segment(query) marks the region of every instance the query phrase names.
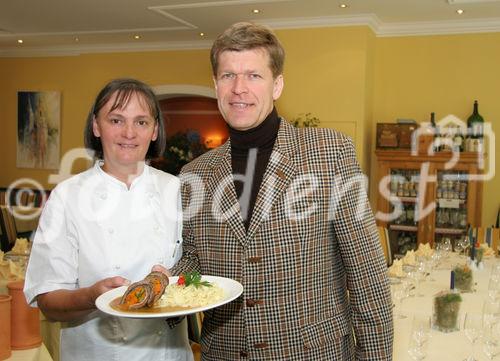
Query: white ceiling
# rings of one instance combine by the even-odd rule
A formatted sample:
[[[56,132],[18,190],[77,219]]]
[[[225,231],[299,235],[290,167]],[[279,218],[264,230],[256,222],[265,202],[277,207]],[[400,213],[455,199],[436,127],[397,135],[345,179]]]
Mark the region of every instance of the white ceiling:
[[[264,23],[275,29],[322,26],[367,25],[379,36],[390,36],[500,31],[500,0],[191,0],[0,0],[0,56],[68,55],[95,52],[137,51],[165,49],[208,48],[216,35],[232,23],[243,20]],[[456,13],[456,9],[464,9],[462,16]],[[342,3],[349,5],[344,10],[338,6]],[[253,14],[252,9],[260,9],[260,14]],[[140,40],[133,39],[136,34],[140,35]],[[18,44],[18,39],[22,39],[24,44]],[[206,34],[202,38],[200,32]]]

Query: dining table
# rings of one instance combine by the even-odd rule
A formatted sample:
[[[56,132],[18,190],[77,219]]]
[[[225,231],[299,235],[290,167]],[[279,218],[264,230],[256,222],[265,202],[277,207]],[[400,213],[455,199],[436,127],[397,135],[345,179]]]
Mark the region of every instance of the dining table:
[[[463,329],[464,314],[473,314],[482,318],[483,305],[488,300],[488,283],[494,269],[500,262],[498,257],[485,257],[479,267],[471,267],[473,275],[473,287],[471,292],[460,293],[461,298],[458,321],[458,329],[451,332],[438,331],[433,323],[425,348],[425,360],[434,361],[457,361],[466,360],[472,353],[477,361],[489,360],[483,350],[484,340],[480,337],[473,345],[467,338]],[[468,257],[447,251],[435,268],[429,271],[418,283],[414,284],[409,296],[394,301],[394,336],[393,361],[409,361],[414,360],[408,351],[412,335],[412,325],[414,319],[428,317],[432,320],[434,299],[436,294],[442,291],[450,291],[451,281],[451,271],[455,266],[470,263]],[[391,283],[391,289],[393,293],[401,286],[397,280]],[[405,318],[398,318],[399,314]]]

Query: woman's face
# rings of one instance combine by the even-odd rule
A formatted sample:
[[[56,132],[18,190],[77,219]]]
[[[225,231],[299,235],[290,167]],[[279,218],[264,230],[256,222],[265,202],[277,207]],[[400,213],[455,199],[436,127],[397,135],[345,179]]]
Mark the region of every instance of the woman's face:
[[[125,106],[110,111],[116,97],[115,93],[106,104],[99,111],[93,122],[93,132],[95,136],[100,138],[103,150],[104,162],[104,168],[108,173],[119,175],[135,173],[139,162],[144,162],[151,141],[156,141],[158,134],[158,125],[155,120],[142,96],[135,93],[130,96]]]

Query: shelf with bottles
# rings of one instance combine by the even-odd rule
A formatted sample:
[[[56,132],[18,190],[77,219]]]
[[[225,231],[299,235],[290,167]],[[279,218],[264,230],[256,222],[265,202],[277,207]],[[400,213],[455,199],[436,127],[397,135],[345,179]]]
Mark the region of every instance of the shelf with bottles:
[[[467,172],[453,171],[438,171],[437,177],[436,200],[458,200],[463,204],[467,198],[467,186],[468,178],[469,174]]]
[[[430,123],[431,132],[434,134],[433,149],[434,152],[452,151],[455,152],[483,152],[484,148],[484,118],[479,114],[478,107],[478,102],[476,99],[473,106],[473,112],[468,118],[467,123],[467,127],[461,123],[453,122],[450,124],[443,124],[441,120],[439,126],[436,122],[435,117],[435,113],[431,112]]]
[[[467,245],[468,245],[468,241],[467,240],[464,244],[464,240],[465,236],[461,234],[450,235],[448,234],[438,234],[440,235],[436,235],[435,242],[435,246],[439,248],[441,244],[442,245],[445,244],[449,244],[452,246],[452,250],[462,252]]]
[[[442,208],[438,207],[436,211],[436,228],[443,229],[460,229],[465,230],[467,223],[467,210],[465,207],[459,208]]]
[[[390,169],[390,188],[391,198],[398,198],[401,200],[405,200],[409,202],[415,202],[418,196],[419,182],[419,170],[397,169]]]
[[[397,228],[398,226],[413,227],[410,229],[417,228],[417,224],[418,214],[416,206],[418,206],[414,203],[407,204],[401,203],[399,209],[395,209],[394,205],[391,206],[392,210],[397,216],[392,222],[390,222],[389,226],[393,226]]]
[[[395,255],[399,255],[403,256],[410,250],[417,250],[417,234],[413,232],[400,232],[391,230],[389,237],[390,237],[391,247],[394,251]]]

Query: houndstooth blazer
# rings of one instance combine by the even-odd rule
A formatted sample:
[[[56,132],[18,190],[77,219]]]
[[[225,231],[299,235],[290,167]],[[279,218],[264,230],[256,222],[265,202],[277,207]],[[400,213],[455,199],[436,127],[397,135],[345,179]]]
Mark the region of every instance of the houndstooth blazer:
[[[183,239],[183,257],[173,270],[174,275],[186,271],[198,270],[201,274],[228,277],[241,282],[244,287],[243,295],[233,302],[206,312],[202,330],[202,354],[205,361],[238,360],[391,360],[393,335],[391,300],[385,264],[372,213],[369,207],[360,170],[351,140],[341,134],[330,129],[296,128],[282,119],[276,142],[259,191],[248,231],[244,227],[234,186],[231,166],[230,141],[218,148],[208,152],[184,167],[181,174],[183,181],[183,205],[185,212]]]

